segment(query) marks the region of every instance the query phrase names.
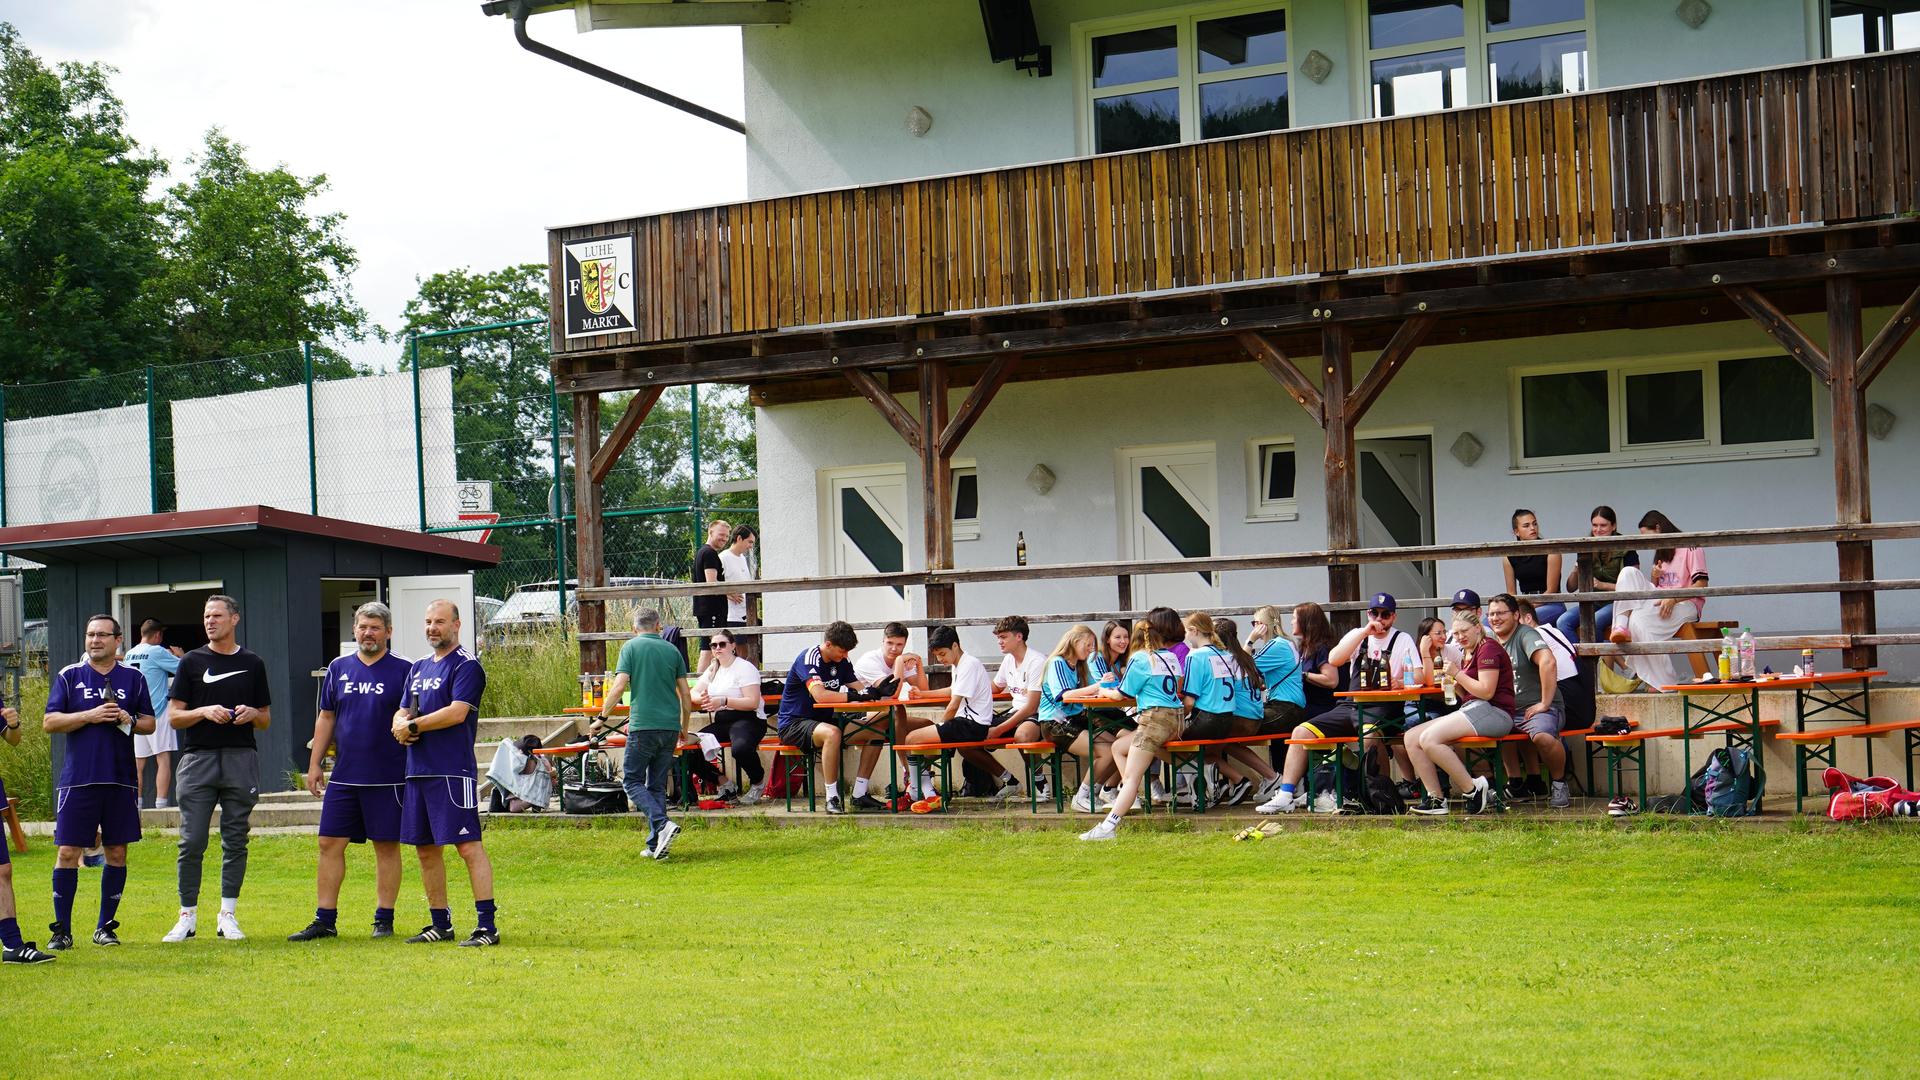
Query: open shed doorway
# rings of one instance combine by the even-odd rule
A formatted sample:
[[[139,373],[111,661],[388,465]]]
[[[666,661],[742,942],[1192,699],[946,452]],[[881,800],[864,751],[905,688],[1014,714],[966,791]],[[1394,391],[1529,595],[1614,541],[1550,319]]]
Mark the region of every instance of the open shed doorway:
[[[155,619],[166,626],[161,643],[187,652],[206,644],[202,618],[207,597],[222,592],[223,582],[214,580],[120,587],[113,590],[114,616],[120,620],[123,630],[122,647],[129,650],[140,641],[140,628],[146,619]],[[77,655],[80,644],[70,643]],[[60,643],[52,643],[55,657]]]
[[[380,581],[376,579],[346,579],[324,578],[320,580],[321,594],[320,616],[322,625],[320,640],[323,647],[333,650],[316,659],[315,667],[323,668],[334,659],[354,651],[356,647],[353,636],[353,613],[362,604],[380,599]]]

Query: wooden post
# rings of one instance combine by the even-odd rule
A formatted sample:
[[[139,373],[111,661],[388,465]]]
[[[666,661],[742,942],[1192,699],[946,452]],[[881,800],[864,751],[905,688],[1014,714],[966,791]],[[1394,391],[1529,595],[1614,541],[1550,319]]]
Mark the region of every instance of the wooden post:
[[[919,393],[921,444],[919,448],[922,482],[925,564],[928,570],[953,569],[953,540],[951,455],[941,434],[946,431],[949,417],[949,370],[945,360],[923,361],[919,366]],[[955,618],[957,611],[954,585],[933,585],[926,588],[926,617],[931,620]]]
[[[580,392],[573,395],[575,540],[576,547],[575,570],[579,586],[604,586],[606,582],[604,560],[604,537],[602,515],[602,483],[592,475],[592,463],[600,447],[600,423],[599,394],[591,392]],[[578,602],[577,630],[582,634],[604,632],[604,602],[582,598]],[[606,670],[606,648],[604,642],[583,640],[579,643],[581,673],[597,673]]]
[[[1357,482],[1354,468],[1355,448],[1352,407],[1348,396],[1351,385],[1351,339],[1346,326],[1334,325],[1322,329],[1322,394],[1325,440],[1325,489],[1328,549],[1334,550],[1358,547]],[[1329,598],[1331,602],[1355,601],[1360,598],[1358,566],[1328,566]],[[1350,611],[1331,614],[1337,629],[1348,629],[1358,624],[1358,614]]]
[[[1827,282],[1828,363],[1831,374],[1830,393],[1838,525],[1864,524],[1871,521],[1865,390],[1859,379],[1859,359],[1862,343],[1861,299],[1856,279],[1838,276]],[[1840,593],[1842,632],[1850,636],[1876,633],[1875,599],[1872,592]],[[1872,543],[1843,541],[1837,544],[1839,581],[1870,581],[1874,576]],[[1877,648],[1859,645],[1844,652],[1844,664],[1857,669],[1873,667],[1877,660]]]

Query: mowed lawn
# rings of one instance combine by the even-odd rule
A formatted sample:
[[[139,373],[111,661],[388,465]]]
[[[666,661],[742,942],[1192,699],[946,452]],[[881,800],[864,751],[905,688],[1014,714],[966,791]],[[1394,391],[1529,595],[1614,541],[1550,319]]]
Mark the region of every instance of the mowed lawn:
[[[157,943],[173,917],[171,840],[154,834],[135,847],[120,950],[81,945],[52,966],[0,969],[0,1076],[783,1076],[1490,1075],[1883,1074],[1907,1058],[1920,1008],[1908,987],[1920,966],[1919,835],[1909,828],[1433,823],[1298,830],[1256,843],[1232,843],[1224,832],[1130,830],[1116,844],[1080,845],[1070,832],[969,825],[948,829],[693,823],[663,865],[641,858],[641,832],[545,823],[490,830],[505,943],[493,951],[370,941],[371,852],[352,851],[339,940],[295,947],[282,939],[311,915],[312,839],[257,837],[242,915],[249,942],[212,939],[210,890],[202,938],[178,947]],[[44,839],[14,866],[29,936],[45,941],[51,850]],[[409,864],[399,914],[407,932],[425,922],[416,869]],[[76,924],[91,926],[99,877],[84,870]],[[456,925],[472,926],[464,881],[455,879]]]

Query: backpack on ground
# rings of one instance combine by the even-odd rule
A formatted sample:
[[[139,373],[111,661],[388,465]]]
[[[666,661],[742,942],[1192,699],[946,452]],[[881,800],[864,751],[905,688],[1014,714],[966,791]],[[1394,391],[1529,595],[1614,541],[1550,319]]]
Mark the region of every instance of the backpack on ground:
[[[582,755],[580,777],[563,784],[561,788],[561,812],[568,814],[604,814],[625,813],[630,808],[624,786],[613,777],[610,755],[603,751],[591,751]]]
[[[1920,794],[1903,788],[1892,778],[1879,776],[1862,778],[1852,776],[1830,767],[1825,773],[1825,783],[1832,793],[1828,813],[1832,820],[1866,820],[1897,815],[1910,816],[1914,813],[1914,803],[1920,800]]]
[[[1741,747],[1714,749],[1704,767],[1704,788],[1703,799],[1708,815],[1716,817],[1743,817],[1752,814],[1763,792],[1762,784],[1755,772],[1752,751]]]
[[[1405,803],[1392,781],[1388,777],[1378,774],[1366,775],[1361,792],[1366,812],[1370,814],[1395,815],[1407,813]]]
[[[1706,777],[1712,762],[1711,758],[1689,777],[1685,793],[1654,796],[1647,801],[1648,812],[1668,814],[1686,814],[1697,813],[1707,808],[1706,793]]]

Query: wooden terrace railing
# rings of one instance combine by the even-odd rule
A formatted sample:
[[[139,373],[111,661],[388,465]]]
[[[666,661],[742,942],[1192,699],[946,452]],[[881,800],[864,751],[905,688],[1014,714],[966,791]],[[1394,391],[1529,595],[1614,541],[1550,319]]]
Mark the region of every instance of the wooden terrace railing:
[[[1884,218],[1920,210],[1920,53],[1906,52],[1749,72],[785,197],[553,230],[549,247],[556,266],[561,242],[614,231],[635,233],[639,305],[634,332],[554,342],[557,354],[993,308],[1037,306],[1183,289]]]

